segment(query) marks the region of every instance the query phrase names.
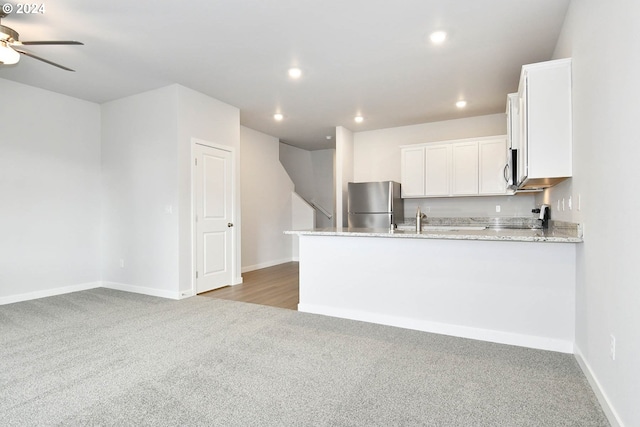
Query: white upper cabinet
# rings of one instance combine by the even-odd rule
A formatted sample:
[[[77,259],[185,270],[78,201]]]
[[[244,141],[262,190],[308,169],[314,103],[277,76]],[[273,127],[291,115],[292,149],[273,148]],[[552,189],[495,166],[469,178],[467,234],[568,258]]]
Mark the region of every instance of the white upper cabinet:
[[[507,155],[507,149],[506,136],[488,137],[405,146],[401,148],[402,198],[467,196],[488,195],[502,195],[511,194],[507,189],[504,177]]]
[[[508,177],[504,177],[507,173],[506,169],[508,152],[507,147],[507,138],[498,138],[494,140],[479,141],[478,146],[479,172],[479,194],[488,195],[494,194],[497,195],[502,195],[507,193],[507,181]]]
[[[401,189],[402,197],[419,197],[425,195],[425,146],[412,147],[401,149]]]
[[[571,108],[571,59],[557,60],[523,66],[518,93],[519,123],[518,180],[520,189],[528,189],[549,187],[572,175],[572,131]]]
[[[507,107],[506,111],[507,117],[507,146],[511,149],[519,149],[520,129],[519,106],[518,93],[512,93],[507,96]]]
[[[451,146],[447,144],[440,144],[425,147],[426,166],[425,171],[425,189],[424,196],[449,196],[450,192],[451,156]]]
[[[476,141],[462,143],[455,143],[451,145],[452,149],[452,182],[451,195],[457,196],[464,195],[478,195],[478,168],[479,164],[478,153],[478,142]]]

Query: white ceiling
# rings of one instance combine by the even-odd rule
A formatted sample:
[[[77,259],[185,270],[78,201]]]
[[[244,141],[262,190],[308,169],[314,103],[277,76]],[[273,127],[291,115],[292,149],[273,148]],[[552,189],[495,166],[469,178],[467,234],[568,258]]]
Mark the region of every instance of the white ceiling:
[[[336,126],[361,131],[503,112],[506,94],[516,90],[521,65],[551,59],[569,0],[194,0],[180,2],[165,0],[55,0],[37,2],[46,6],[43,14],[9,14],[1,23],[20,33],[20,40],[80,40],[86,46],[29,46],[30,52],[77,70],[74,74],[24,56],[17,65],[0,66],[0,77],[99,103],[178,83],[240,108],[242,125],[278,137],[282,142],[312,150],[332,147]],[[440,28],[448,32],[448,39],[443,46],[432,46],[427,35]],[[304,73],[297,82],[288,79],[287,68],[298,65]],[[453,103],[462,97],[468,101],[467,109],[458,110]],[[279,110],[286,116],[282,122],[275,122],[272,115]],[[356,113],[366,118],[360,125],[353,122]]]

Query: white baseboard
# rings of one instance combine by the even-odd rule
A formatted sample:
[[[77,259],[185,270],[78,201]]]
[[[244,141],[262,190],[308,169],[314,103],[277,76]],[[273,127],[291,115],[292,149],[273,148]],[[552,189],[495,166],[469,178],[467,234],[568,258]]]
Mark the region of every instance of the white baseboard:
[[[179,294],[179,299],[183,299],[191,297],[195,295],[195,292],[192,290],[186,290],[184,291],[180,291]]]
[[[108,282],[104,281],[101,286],[105,288],[124,291],[152,296],[178,300],[179,299],[186,297],[182,292],[161,290],[152,288],[131,285],[113,282]]]
[[[281,264],[291,262],[294,260],[292,258],[288,258],[286,259],[274,260],[261,263],[249,266],[246,266],[242,267],[241,272],[243,273],[259,269],[270,267]]]
[[[96,282],[92,282],[69,286],[50,289],[3,297],[0,297],[0,305],[8,304],[32,300],[47,297],[65,294],[75,292],[101,287],[102,283],[98,281]]]
[[[507,332],[440,323],[375,313],[306,304],[298,304],[298,311],[368,322],[445,335],[491,342],[565,353],[573,353],[574,345],[571,341]]]
[[[585,360],[579,347],[575,344],[574,349],[574,356],[587,379],[599,402],[608,420],[612,427],[624,427],[623,423],[611,404],[607,396],[593,372],[588,362]]]

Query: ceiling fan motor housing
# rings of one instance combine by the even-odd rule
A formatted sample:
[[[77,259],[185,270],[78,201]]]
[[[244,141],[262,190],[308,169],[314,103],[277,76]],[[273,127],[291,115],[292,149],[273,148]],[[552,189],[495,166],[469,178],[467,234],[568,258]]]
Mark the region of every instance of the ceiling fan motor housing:
[[[0,25],[0,40],[11,43],[19,41],[19,35],[16,31],[9,27],[2,25]]]

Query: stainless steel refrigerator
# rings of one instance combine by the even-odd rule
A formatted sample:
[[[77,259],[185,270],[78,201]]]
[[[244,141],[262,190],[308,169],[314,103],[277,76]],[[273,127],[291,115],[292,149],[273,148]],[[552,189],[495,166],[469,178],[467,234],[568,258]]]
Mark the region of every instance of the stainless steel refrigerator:
[[[348,224],[349,228],[384,228],[388,229],[396,227],[398,223],[404,222],[404,217],[403,200],[401,199],[400,184],[392,181],[378,182],[348,183]]]

